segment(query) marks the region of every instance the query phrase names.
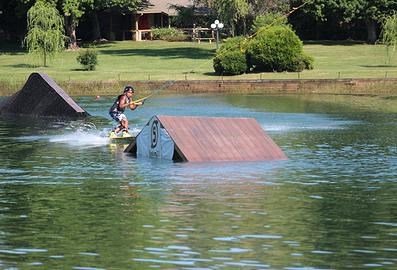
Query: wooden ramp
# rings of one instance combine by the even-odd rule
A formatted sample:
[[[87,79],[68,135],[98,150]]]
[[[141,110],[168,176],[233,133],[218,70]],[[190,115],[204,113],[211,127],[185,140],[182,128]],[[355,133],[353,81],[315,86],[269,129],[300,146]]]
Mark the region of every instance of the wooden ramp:
[[[21,90],[17,92],[0,104],[0,114],[7,115],[27,115],[35,117],[72,117],[77,118],[89,116],[89,114],[76,103],[61,87],[56,84],[54,80],[47,75],[42,73],[32,73]]]
[[[286,155],[281,150],[253,118],[235,118],[213,117],[163,116],[154,116],[147,124],[137,136],[135,141],[128,146],[125,151],[130,152],[138,156],[166,158],[181,161],[200,162],[223,161],[249,161],[272,160],[280,160],[287,159]]]

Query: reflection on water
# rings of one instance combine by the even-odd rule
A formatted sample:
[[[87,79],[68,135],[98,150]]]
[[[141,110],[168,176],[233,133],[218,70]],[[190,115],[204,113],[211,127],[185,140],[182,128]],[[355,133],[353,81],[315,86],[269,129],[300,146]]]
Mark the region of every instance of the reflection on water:
[[[57,122],[0,119],[0,268],[7,269],[251,269],[395,269],[397,264],[397,181],[397,114],[388,112],[362,110],[366,106],[348,107],[351,102],[323,103],[312,98],[292,97],[201,96],[197,97],[156,97],[134,112],[128,112],[136,134],[154,114],[242,117],[254,117],[287,154],[289,160],[278,162],[182,163],[150,159],[136,159],[122,151],[126,145],[110,143],[104,135],[113,124],[107,117],[107,110],[113,99],[102,98],[99,102],[91,98],[82,98],[77,101],[94,116],[86,121]]]

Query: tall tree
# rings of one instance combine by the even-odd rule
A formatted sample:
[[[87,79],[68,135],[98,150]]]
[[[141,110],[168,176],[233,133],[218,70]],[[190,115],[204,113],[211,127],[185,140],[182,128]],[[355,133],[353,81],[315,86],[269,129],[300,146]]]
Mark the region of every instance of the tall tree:
[[[69,43],[68,48],[73,50],[78,48],[77,42],[76,31],[80,18],[83,16],[87,8],[92,8],[93,6],[94,0],[60,0],[60,4],[65,18],[65,22],[67,33],[69,37]]]
[[[244,33],[246,29],[246,23],[245,19],[248,14],[249,10],[248,2],[245,0],[214,0],[214,7],[217,12],[219,19],[225,23],[225,25],[229,27],[231,36],[235,36],[236,32],[236,28],[239,23],[243,24]]]
[[[123,13],[131,12],[143,9],[149,5],[149,0],[93,0],[92,8],[90,11],[90,15],[92,19],[93,25],[93,39],[101,39],[101,34],[99,25],[98,12],[108,9],[116,10],[117,11]]]
[[[236,34],[236,29],[243,28],[244,34],[247,27],[247,23],[250,29],[252,23],[257,16],[265,15],[269,13],[283,13],[287,12],[289,8],[289,4],[290,0],[194,0],[194,6],[203,6],[211,8],[214,12],[216,16],[224,22],[226,27],[229,27],[230,31],[232,35]],[[242,25],[244,27],[237,27]]]
[[[57,9],[51,4],[43,0],[38,0],[35,5],[28,10],[28,32],[24,41],[30,53],[39,55],[43,61],[43,65],[46,66],[48,57],[53,57],[58,52],[64,50],[64,30],[63,21]]]
[[[378,26],[384,19],[386,17],[393,14],[397,9],[397,0],[369,0],[365,1],[364,0],[364,5],[362,11],[362,17],[365,21],[367,26],[368,42],[373,43],[376,41],[378,35],[377,30]]]
[[[391,61],[391,59],[396,50],[397,46],[397,13],[393,13],[395,14],[389,16],[384,19],[381,36],[381,42],[386,45],[386,51],[388,59],[389,65]]]
[[[56,6],[60,13],[64,18],[64,23],[68,37],[68,47],[71,49],[76,49],[77,47],[76,28],[78,25],[80,19],[84,14],[88,10],[93,8],[94,0],[46,0],[45,2]],[[23,12],[24,12],[24,8],[32,6],[36,0],[16,0],[17,6],[16,10],[17,14]]]
[[[266,1],[260,0],[248,0],[248,2],[250,9],[250,15],[256,16],[265,15],[269,13],[284,13],[288,11],[289,9],[289,0],[264,0]]]
[[[302,0],[292,0],[291,4],[296,6],[304,2],[308,2],[301,10],[305,15],[313,18],[318,21],[336,20],[340,25],[345,24],[351,24],[355,21],[361,20],[365,22],[367,29],[367,41],[372,44],[376,41],[378,33],[377,32],[378,26],[385,16],[392,14],[397,8],[397,0]]]

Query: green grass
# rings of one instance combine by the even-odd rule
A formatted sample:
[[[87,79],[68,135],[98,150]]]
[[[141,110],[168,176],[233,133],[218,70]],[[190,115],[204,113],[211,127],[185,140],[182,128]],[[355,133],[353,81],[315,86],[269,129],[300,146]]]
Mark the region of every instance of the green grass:
[[[215,51],[215,44],[182,42],[145,41],[141,42],[124,41],[97,45],[99,65],[95,71],[84,71],[76,59],[78,52],[74,51],[66,51],[60,54],[46,67],[35,67],[37,60],[14,46],[0,45],[0,83],[17,84],[24,82],[32,72],[42,72],[46,73],[57,81],[83,81],[152,80],[219,79],[213,72],[212,61]],[[315,58],[314,70],[306,71],[299,73],[262,73],[246,74],[238,76],[224,77],[224,79],[317,79],[322,78],[326,79],[345,78],[397,78],[397,55],[392,59],[391,64],[387,64],[385,47],[381,45],[370,45],[354,42],[324,42],[320,43],[308,42],[304,45],[304,51]]]

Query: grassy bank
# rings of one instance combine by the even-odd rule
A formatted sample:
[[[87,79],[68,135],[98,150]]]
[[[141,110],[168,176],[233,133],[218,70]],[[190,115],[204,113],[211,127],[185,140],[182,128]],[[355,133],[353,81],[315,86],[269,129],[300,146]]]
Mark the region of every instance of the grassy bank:
[[[221,78],[213,74],[212,59],[215,52],[215,44],[182,42],[145,41],[141,42],[123,41],[97,45],[99,64],[96,71],[83,71],[76,60],[78,52],[74,51],[66,51],[60,54],[46,67],[35,67],[38,61],[15,46],[0,45],[0,88],[19,89],[32,72],[43,72],[47,74],[59,83],[71,81],[73,82],[104,81],[118,85],[118,82],[150,80],[191,80],[266,79],[316,79],[361,78],[397,78],[397,55],[392,59],[391,64],[387,64],[385,47],[380,45],[370,45],[354,42],[337,43],[333,42],[324,42],[320,43],[306,42],[303,49],[315,59],[315,69],[298,73],[255,73]]]

